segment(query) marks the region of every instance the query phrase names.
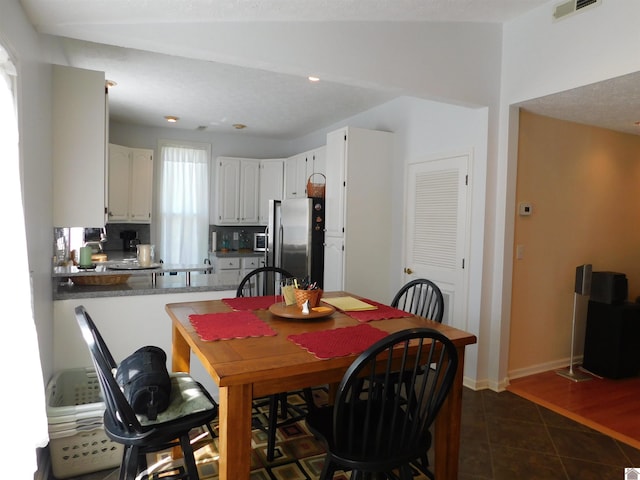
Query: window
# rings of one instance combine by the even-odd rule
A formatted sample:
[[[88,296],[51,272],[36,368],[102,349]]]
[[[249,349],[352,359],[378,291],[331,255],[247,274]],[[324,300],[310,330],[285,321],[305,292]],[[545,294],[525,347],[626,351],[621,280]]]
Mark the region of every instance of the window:
[[[159,205],[160,205],[159,246],[160,257],[167,264],[199,264],[207,257],[209,222],[209,169],[210,145],[170,142],[162,141],[160,145],[161,182]]]
[[[47,423],[43,377],[39,354],[38,340],[33,313],[31,283],[28,258],[19,161],[19,135],[14,93],[16,70],[6,50],[0,45],[0,158],[2,162],[2,174],[0,178],[0,189],[5,207],[3,214],[3,230],[12,234],[0,235],[0,250],[12,253],[6,256],[4,266],[11,275],[0,276],[0,291],[5,293],[4,300],[11,308],[11,340],[0,349],[0,364],[7,366],[16,365],[17,358],[19,380],[7,378],[4,393],[0,402],[0,423],[6,435],[10,435],[13,446],[11,462],[19,468],[18,476],[26,479],[29,475],[19,476],[31,468],[31,477],[37,469],[36,448],[45,446],[48,441]]]

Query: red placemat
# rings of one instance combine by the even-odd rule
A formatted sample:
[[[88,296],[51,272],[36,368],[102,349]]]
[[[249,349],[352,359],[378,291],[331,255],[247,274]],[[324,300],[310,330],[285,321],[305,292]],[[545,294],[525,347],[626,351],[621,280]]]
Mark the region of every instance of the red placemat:
[[[320,359],[327,359],[361,353],[377,341],[387,336],[388,333],[375,328],[369,325],[359,325],[315,332],[310,332],[288,336],[288,339],[305,349]]]
[[[402,310],[367,299],[361,299],[366,302],[377,307],[377,309],[373,310],[351,311],[344,311],[345,314],[361,322],[367,322],[375,320],[398,318],[413,316],[411,314]]]
[[[207,341],[212,341],[239,338],[270,336],[276,336],[276,332],[252,312],[242,311],[236,311],[234,312],[229,312],[206,314],[195,314],[189,316],[189,320],[202,340]]]
[[[225,298],[221,301],[234,310],[249,310],[268,309],[272,304],[283,301],[283,297],[279,295],[277,296],[270,296],[248,297]]]

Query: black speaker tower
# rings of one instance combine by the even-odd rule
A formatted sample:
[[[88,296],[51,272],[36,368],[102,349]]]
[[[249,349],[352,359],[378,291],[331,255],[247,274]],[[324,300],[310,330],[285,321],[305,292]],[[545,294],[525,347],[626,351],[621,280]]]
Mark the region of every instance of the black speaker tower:
[[[576,316],[577,304],[580,297],[589,297],[591,290],[592,266],[590,263],[576,267],[573,311],[572,331],[569,364],[568,370],[557,370],[556,373],[575,382],[589,380],[592,378],[588,375],[574,371],[573,361],[576,330]]]

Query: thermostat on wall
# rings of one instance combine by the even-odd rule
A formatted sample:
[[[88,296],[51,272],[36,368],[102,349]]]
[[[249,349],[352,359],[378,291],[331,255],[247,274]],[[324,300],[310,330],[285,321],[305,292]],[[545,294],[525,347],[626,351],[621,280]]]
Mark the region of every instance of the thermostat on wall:
[[[532,211],[532,205],[529,203],[525,203],[523,202],[519,204],[519,215],[524,216],[526,216],[531,215]]]

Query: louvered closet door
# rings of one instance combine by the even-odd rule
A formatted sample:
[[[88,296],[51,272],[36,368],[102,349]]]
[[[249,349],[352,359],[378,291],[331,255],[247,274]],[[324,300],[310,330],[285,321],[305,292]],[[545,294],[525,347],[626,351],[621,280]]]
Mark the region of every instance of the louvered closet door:
[[[445,311],[443,323],[461,328],[466,324],[465,312],[466,292],[466,275],[469,259],[464,257],[467,251],[468,209],[467,199],[469,187],[467,174],[469,162],[469,155],[463,155],[409,164],[407,181],[408,187],[405,247],[405,281],[420,278],[426,278],[436,282],[442,291],[445,301]]]

